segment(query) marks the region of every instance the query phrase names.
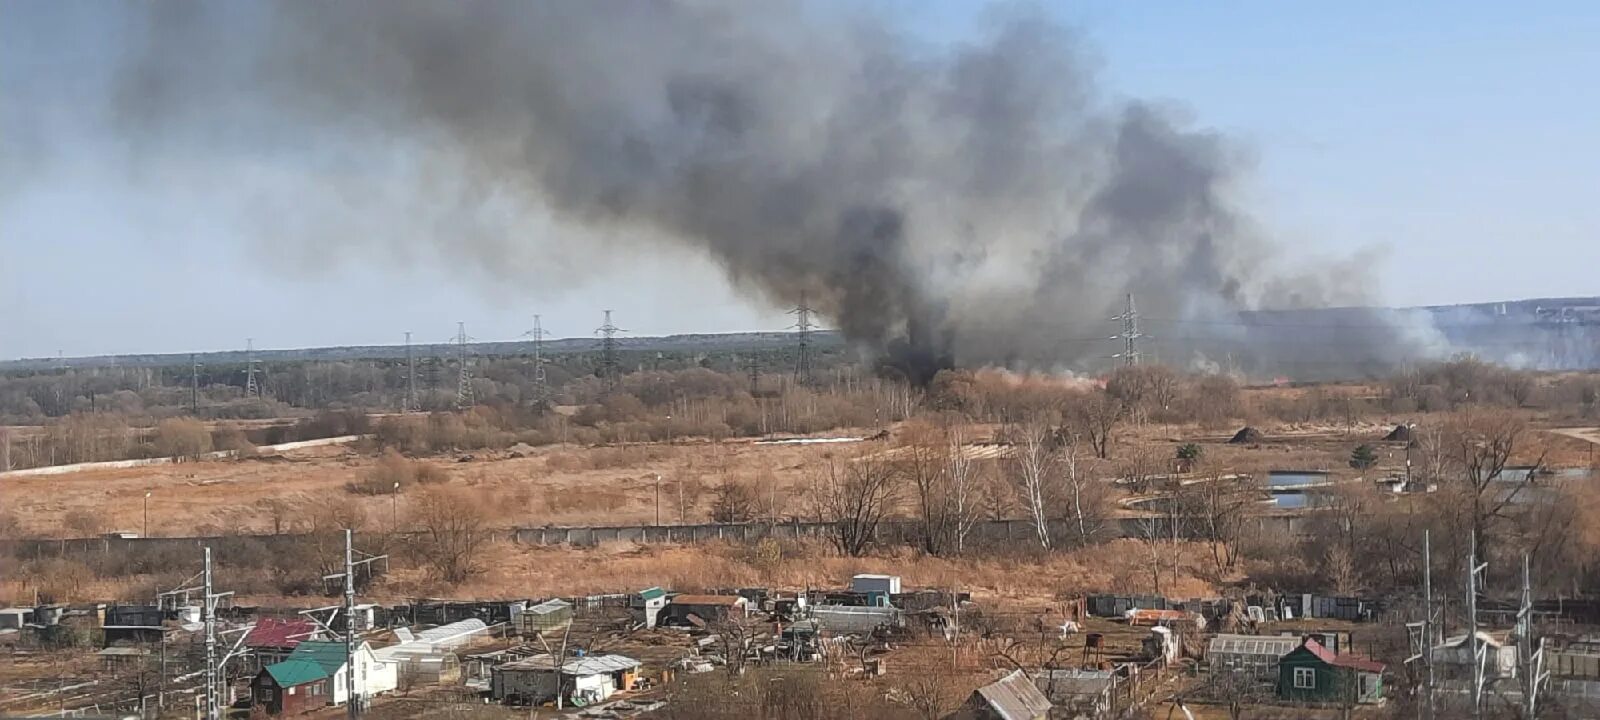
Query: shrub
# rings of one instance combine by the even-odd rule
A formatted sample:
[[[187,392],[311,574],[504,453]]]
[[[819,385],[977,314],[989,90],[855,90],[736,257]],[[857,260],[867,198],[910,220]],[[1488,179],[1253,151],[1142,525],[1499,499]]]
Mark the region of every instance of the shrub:
[[[448,474],[434,465],[409,459],[391,449],[382,454],[373,466],[359,479],[348,484],[346,489],[353,493],[364,495],[384,495],[394,492],[397,488],[405,488],[421,484],[438,484],[448,479]]]
[[[168,418],[158,423],[156,431],[156,447],[161,456],[180,458],[197,459],[212,449],[212,438],[203,423],[193,418]]]

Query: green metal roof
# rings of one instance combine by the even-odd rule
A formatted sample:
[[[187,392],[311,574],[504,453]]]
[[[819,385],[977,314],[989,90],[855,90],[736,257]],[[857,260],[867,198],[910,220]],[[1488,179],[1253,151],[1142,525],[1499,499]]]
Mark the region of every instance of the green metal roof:
[[[272,678],[276,685],[281,688],[288,688],[324,679],[330,677],[321,664],[307,659],[295,659],[291,658],[284,661],[267,666],[265,670]]]
[[[639,595],[645,600],[651,600],[664,597],[666,593],[661,587],[651,587],[639,592]]]
[[[337,673],[345,664],[345,646],[343,642],[320,641],[302,641],[292,652],[285,662],[299,660],[312,662],[318,665],[326,675],[331,676]]]

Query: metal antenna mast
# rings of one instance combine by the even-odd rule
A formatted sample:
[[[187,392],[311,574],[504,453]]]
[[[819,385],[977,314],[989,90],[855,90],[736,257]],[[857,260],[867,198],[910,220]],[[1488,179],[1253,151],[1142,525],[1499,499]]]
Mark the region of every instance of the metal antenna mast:
[[[807,305],[806,295],[802,292],[798,306],[788,313],[797,316],[797,322],[791,328],[796,330],[797,351],[795,369],[795,381],[805,387],[813,384],[811,348],[811,333],[814,326],[811,319],[814,310]]]
[[[1524,554],[1523,563],[1521,602],[1517,618],[1518,656],[1523,662],[1523,691],[1524,705],[1522,717],[1531,720],[1537,717],[1538,707],[1538,697],[1549,675],[1543,668],[1543,640],[1534,641],[1533,612],[1533,603],[1529,557]]]
[[[411,340],[413,334],[409,331],[405,331],[405,350],[407,369],[407,395],[403,412],[414,412],[420,409],[417,402],[416,387],[416,371],[414,355]]]
[[[246,397],[262,397],[261,389],[257,380],[257,376],[258,366],[255,358],[253,346],[253,338],[247,338],[247,376],[245,393]]]
[[[469,409],[475,405],[475,400],[468,360],[468,337],[464,328],[464,322],[458,322],[458,333],[456,339],[458,347],[458,385],[456,401],[457,410]]]
[[[595,331],[601,336],[601,348],[602,354],[599,371],[607,391],[614,389],[618,381],[618,360],[615,334],[619,332],[625,332],[613,324],[610,310],[604,310],[604,324]]]
[[[1114,321],[1119,321],[1123,323],[1123,331],[1118,335],[1112,336],[1111,339],[1121,339],[1124,343],[1124,348],[1122,352],[1111,356],[1115,358],[1121,358],[1125,366],[1136,366],[1139,362],[1139,352],[1136,345],[1136,340],[1141,337],[1138,327],[1138,317],[1133,294],[1127,294],[1125,313],[1110,318]]]

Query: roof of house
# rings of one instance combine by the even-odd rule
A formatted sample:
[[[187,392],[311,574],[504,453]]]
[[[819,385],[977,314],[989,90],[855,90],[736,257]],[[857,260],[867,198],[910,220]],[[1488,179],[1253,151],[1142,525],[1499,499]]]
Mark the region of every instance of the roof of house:
[[[344,666],[346,648],[342,642],[322,641],[302,641],[293,651],[284,662],[290,662],[299,660],[313,662],[320,666],[326,675],[333,675]],[[361,668],[362,664],[357,664],[357,669]]]
[[[698,595],[680,594],[671,599],[671,604],[682,605],[717,606],[733,607],[747,603],[743,597],[736,595]]]
[[[1484,631],[1477,631],[1478,641],[1492,648],[1500,648],[1504,643],[1489,633]],[[1461,634],[1452,636],[1445,640],[1444,645],[1450,647],[1462,646],[1467,644],[1468,638],[1467,634]]]
[[[463,643],[475,636],[486,634],[487,626],[481,619],[472,618],[420,631],[415,636],[415,641],[432,644],[458,645]]]
[[[1030,720],[1047,717],[1052,705],[1044,693],[1018,669],[998,681],[979,688],[975,691],[1002,720]]]
[[[571,603],[560,599],[551,599],[528,608],[523,612],[527,614],[542,615],[561,610],[571,608]]]
[[[1366,672],[1382,673],[1386,666],[1374,660],[1356,657],[1348,654],[1336,654],[1313,639],[1307,639],[1302,646],[1318,659],[1330,665]]]
[[[562,665],[562,672],[567,675],[582,676],[600,675],[621,672],[639,667],[641,662],[625,656],[610,654],[570,658]],[[554,669],[553,657],[548,654],[540,654],[514,661],[498,666],[498,670],[550,671]]]
[[[329,672],[321,663],[308,659],[298,659],[292,658],[287,660],[266,666],[264,670],[280,688],[286,688],[320,680],[329,677]]]
[[[268,617],[259,619],[247,635],[244,642],[246,646],[254,648],[293,648],[316,635],[316,625],[308,618],[295,618],[289,619]]]
[[[659,587],[652,587],[640,591],[638,594],[643,600],[654,600],[665,596],[665,591]]]
[[[1300,643],[1299,638],[1287,635],[1277,636],[1261,636],[1226,634],[1219,634],[1209,642],[1207,654],[1258,655],[1279,658],[1293,651]]]
[[[1113,684],[1113,673],[1109,671],[1069,669],[1043,669],[1036,675],[1035,684],[1048,695],[1058,697],[1085,695],[1098,695],[1108,690]]]

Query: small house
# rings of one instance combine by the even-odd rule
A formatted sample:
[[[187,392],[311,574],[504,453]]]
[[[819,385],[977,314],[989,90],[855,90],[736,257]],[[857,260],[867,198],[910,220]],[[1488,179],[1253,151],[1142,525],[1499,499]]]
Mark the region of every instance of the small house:
[[[948,720],[1048,720],[1053,705],[1048,697],[1019,669],[997,681],[979,688],[972,693],[961,707],[945,718]]]
[[[261,667],[285,660],[302,641],[318,639],[320,632],[314,622],[307,618],[281,618],[265,617],[258,620],[246,635],[243,645],[251,649]]]
[[[673,597],[663,610],[661,616],[663,623],[682,624],[702,624],[744,618],[748,612],[749,603],[747,599],[737,595],[699,595],[681,594]]]
[[[1381,702],[1383,698],[1382,675],[1386,666],[1375,661],[1346,654],[1336,654],[1313,639],[1307,639],[1298,647],[1280,659],[1277,692],[1278,699],[1294,702],[1331,704],[1369,704]]]
[[[328,693],[330,704],[341,705],[347,701],[349,689],[346,679],[346,649],[343,642],[323,641],[302,641],[283,662],[267,666],[264,671],[271,670],[279,665],[307,662],[315,663],[331,681]],[[394,691],[398,686],[397,668],[392,664],[380,662],[369,645],[364,642],[357,646],[355,654],[355,673],[358,697],[365,699],[380,694]],[[279,670],[292,678],[302,677],[307,671],[302,664]],[[266,704],[258,700],[256,704]]]
[[[525,636],[558,634],[571,624],[573,617],[572,604],[560,599],[551,599],[528,608],[519,615],[519,632]]]
[[[652,628],[656,626],[660,611],[667,605],[667,594],[661,587],[652,587],[640,591],[630,596],[629,605],[635,616],[639,618],[646,628]]]
[[[258,672],[252,683],[252,705],[271,715],[297,715],[316,711],[332,703],[331,693],[334,682],[322,664],[310,659],[301,658],[270,664]]]
[[[1442,645],[1434,648],[1433,655],[1435,669],[1446,680],[1459,680],[1472,678],[1474,673],[1473,644],[1467,634],[1461,634],[1446,639]],[[1499,640],[1487,632],[1478,631],[1476,635],[1479,646],[1485,648],[1484,674],[1487,679],[1512,678],[1517,677],[1517,646]]]
[[[603,655],[569,658],[557,668],[553,656],[542,653],[494,667],[491,682],[491,695],[496,701],[519,705],[538,705],[561,696],[565,704],[580,706],[602,702],[618,691],[632,689],[637,681],[640,662],[621,655]]]
[[[1250,678],[1263,683],[1272,684],[1277,683],[1280,659],[1300,646],[1300,639],[1294,636],[1264,636],[1220,634],[1212,639],[1208,646],[1206,657],[1212,672],[1245,673]]]

